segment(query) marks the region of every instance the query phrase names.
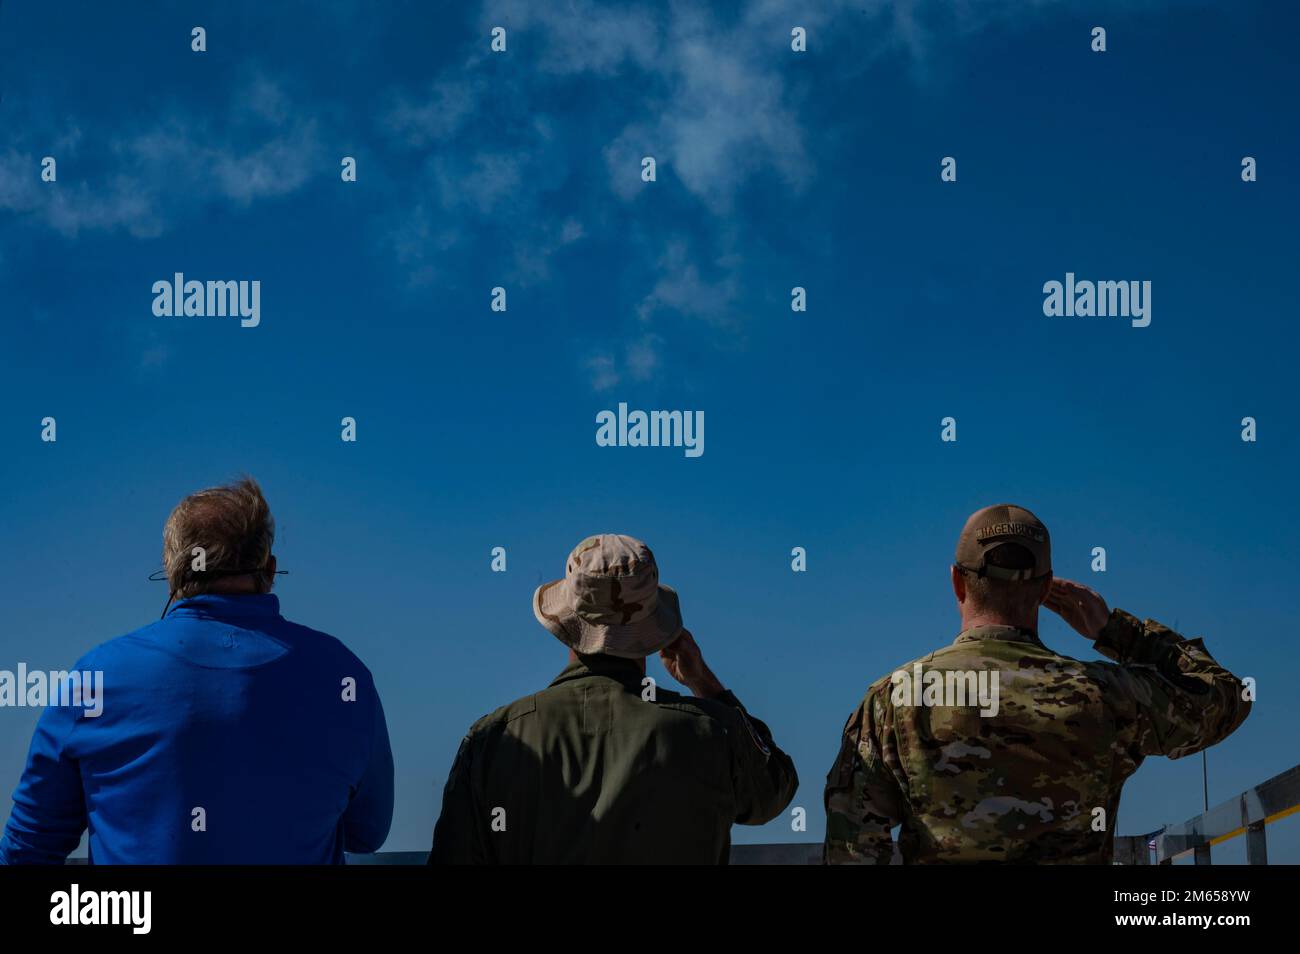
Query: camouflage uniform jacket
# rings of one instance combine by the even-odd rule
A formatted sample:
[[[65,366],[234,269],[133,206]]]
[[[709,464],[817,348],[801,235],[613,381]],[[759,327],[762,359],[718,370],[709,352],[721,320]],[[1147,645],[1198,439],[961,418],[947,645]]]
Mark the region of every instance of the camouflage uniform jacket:
[[[924,671],[998,673],[998,713],[981,717],[979,703],[947,707],[910,704],[891,675],[873,684],[845,726],[839,753],[826,781],[826,862],[888,864],[892,853],[891,827],[901,826],[898,848],[904,863],[1110,863],[1122,784],[1149,754],[1176,758],[1200,751],[1230,735],[1250,713],[1241,682],[1211,657],[1200,639],[1187,640],[1153,620],[1141,621],[1117,608],[1094,645],[1098,652],[1118,663],[1079,661],[1048,650],[1032,632],[1004,626],[978,626],[961,633],[954,643],[917,661]],[[899,671],[915,674],[916,662]]]
[[[430,864],[727,863],[732,823],[762,825],[783,811],[793,797],[798,781],[792,760],[776,746],[766,725],[749,715],[729,691],[713,699],[690,698],[656,686],[654,701],[643,699],[642,672],[637,662],[606,656],[587,656],[563,670],[549,688],[501,708],[477,722],[463,740],[448,778],[429,860]]]

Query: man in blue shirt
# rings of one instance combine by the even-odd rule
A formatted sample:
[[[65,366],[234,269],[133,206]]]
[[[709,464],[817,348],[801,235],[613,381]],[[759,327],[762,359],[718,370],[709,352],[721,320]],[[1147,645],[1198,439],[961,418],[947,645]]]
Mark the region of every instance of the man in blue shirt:
[[[276,571],[273,518],[256,482],[247,477],[231,485],[202,491],[180,502],[164,529],[164,567],[175,604],[160,621],[97,647],[76,663],[76,672],[102,673],[101,697],[93,705],[49,705],[39,721],[0,847],[0,863],[62,863],[89,827],[90,861],[110,864],[343,863],[345,852],[374,852],[387,838],[393,810],[393,763],[382,707],[369,670],[337,639],[283,619],[277,597],[269,593]]]

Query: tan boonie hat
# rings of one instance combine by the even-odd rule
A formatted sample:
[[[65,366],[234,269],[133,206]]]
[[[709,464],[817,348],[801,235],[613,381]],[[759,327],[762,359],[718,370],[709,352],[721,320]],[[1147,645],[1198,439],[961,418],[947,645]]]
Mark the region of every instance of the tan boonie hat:
[[[1050,539],[1047,528],[1033,513],[1024,508],[1009,504],[1000,504],[981,509],[969,517],[959,537],[956,550],[956,562],[959,567],[982,576],[1006,580],[1028,580],[1041,578],[1051,572]],[[1033,568],[1013,569],[990,565],[986,562],[987,552],[1004,543],[1016,544],[1028,551],[1034,558]]]
[[[537,620],[562,642],[579,654],[602,654],[637,659],[652,655],[675,641],[683,629],[678,598],[674,590],[661,584],[654,556],[644,543],[627,535],[603,534],[586,538],[573,549],[566,562],[565,579],[544,584],[534,592],[533,607]]]

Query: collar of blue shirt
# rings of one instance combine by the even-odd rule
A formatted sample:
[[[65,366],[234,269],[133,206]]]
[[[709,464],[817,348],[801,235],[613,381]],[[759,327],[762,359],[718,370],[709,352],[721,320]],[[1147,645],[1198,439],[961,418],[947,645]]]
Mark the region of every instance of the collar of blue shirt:
[[[167,619],[176,616],[225,619],[238,617],[263,616],[275,617],[280,615],[278,597],[273,594],[201,594],[176,602],[167,615]]]

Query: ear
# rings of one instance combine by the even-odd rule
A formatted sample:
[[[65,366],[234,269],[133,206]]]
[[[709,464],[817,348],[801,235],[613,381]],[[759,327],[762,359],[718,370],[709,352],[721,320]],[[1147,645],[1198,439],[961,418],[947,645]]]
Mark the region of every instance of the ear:
[[[959,604],[964,603],[966,596],[966,583],[965,576],[962,572],[955,564],[950,567],[951,581],[954,593]]]
[[[270,555],[267,561],[265,573],[266,574],[264,583],[265,587],[264,592],[270,592],[274,584],[277,567],[277,561],[275,555]]]

